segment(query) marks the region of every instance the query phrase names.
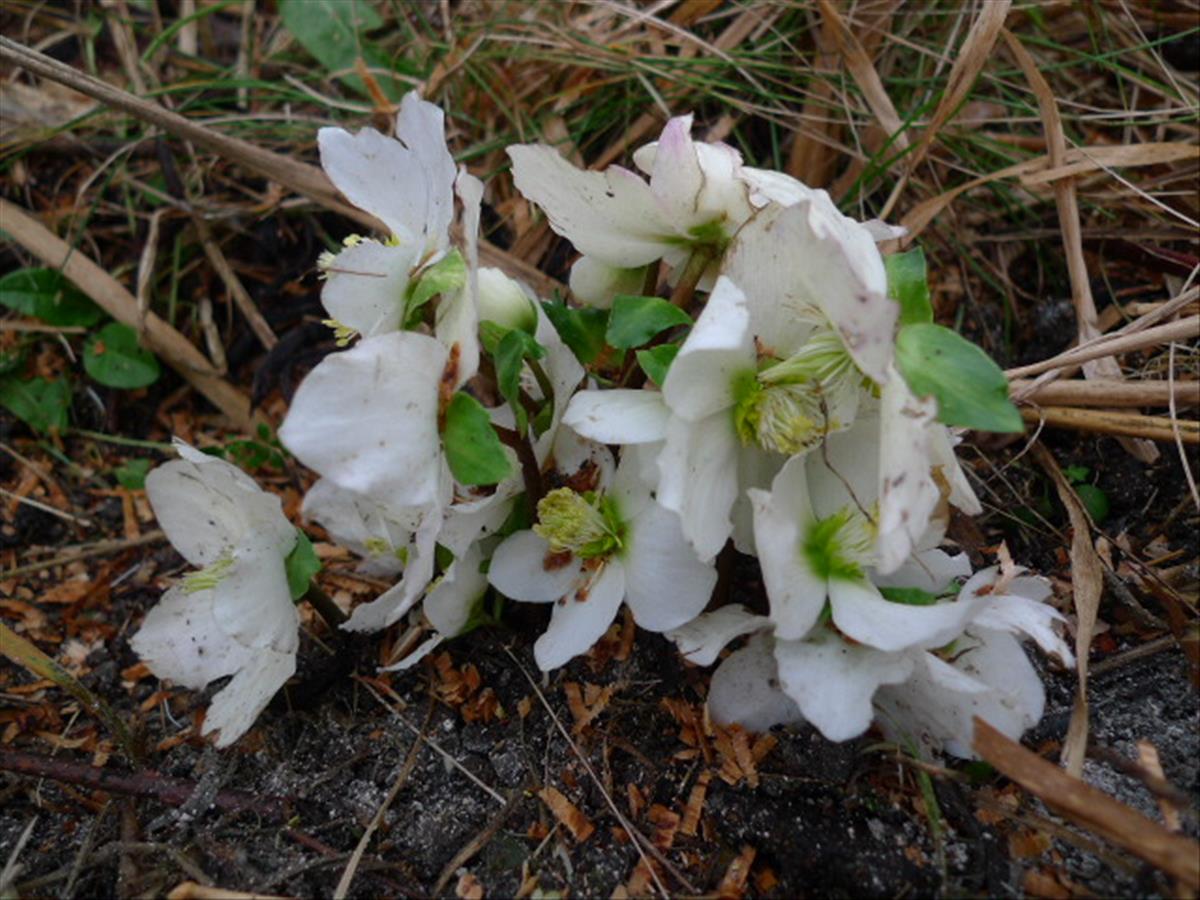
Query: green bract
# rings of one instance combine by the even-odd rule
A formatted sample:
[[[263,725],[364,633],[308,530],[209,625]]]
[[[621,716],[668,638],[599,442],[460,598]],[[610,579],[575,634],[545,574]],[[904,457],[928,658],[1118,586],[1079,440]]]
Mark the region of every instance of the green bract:
[[[938,419],[945,424],[996,432],[1022,432],[1024,427],[1020,414],[1008,397],[1008,380],[996,363],[980,348],[949,329],[930,323],[909,324],[901,329],[897,338],[896,357],[899,368],[912,391],[919,397],[934,396],[938,406]]]

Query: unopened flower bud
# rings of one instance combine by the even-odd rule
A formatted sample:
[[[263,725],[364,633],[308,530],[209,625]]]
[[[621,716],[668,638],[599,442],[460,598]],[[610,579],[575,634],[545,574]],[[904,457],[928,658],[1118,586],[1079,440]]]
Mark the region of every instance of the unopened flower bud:
[[[532,334],[537,327],[537,314],[532,300],[518,283],[496,268],[486,267],[478,269],[479,316],[482,321],[490,321],[511,329],[519,329]]]

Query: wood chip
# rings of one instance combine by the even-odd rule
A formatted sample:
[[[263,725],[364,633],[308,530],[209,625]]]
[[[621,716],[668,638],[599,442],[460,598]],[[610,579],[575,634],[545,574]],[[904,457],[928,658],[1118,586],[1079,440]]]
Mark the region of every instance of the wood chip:
[[[702,814],[707,790],[713,774],[709,769],[699,775],[689,794],[680,828],[681,833],[687,836],[695,836],[700,819]]]
[[[717,888],[717,893],[720,898],[730,898],[734,900],[743,896],[745,888],[757,851],[750,845],[744,845],[740,854],[731,861]]]
[[[655,827],[653,842],[657,848],[664,851],[671,848],[681,823],[680,815],[662,804],[654,804],[648,810],[647,817]]]
[[[555,788],[551,786],[547,786],[538,792],[538,796],[546,805],[555,817],[572,835],[576,841],[581,843],[587,840],[594,831],[594,826],[582,811],[571,802],[568,798]]]

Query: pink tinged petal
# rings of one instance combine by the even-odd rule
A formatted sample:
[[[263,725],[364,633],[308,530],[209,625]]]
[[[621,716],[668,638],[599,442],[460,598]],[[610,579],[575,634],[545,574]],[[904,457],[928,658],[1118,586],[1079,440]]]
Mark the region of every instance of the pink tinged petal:
[[[545,212],[554,231],[570,240],[579,252],[609,266],[630,268],[644,265],[660,258],[673,247],[674,231],[661,213],[650,187],[635,174],[616,166],[597,172],[578,169],[547,145],[515,145],[506,148],[512,162],[513,179],[519,191]]]
[[[737,479],[729,477],[736,469],[739,446],[728,414],[723,411],[693,424],[673,416],[668,425],[666,440],[659,457],[660,480],[656,499],[666,508],[679,514],[685,535],[702,560],[711,560],[722,548],[732,533],[731,511],[738,491]]]
[[[812,520],[785,502],[783,498],[753,488],[748,492],[754,509],[755,543],[770,605],[770,617],[779,639],[792,640],[802,638],[815,624],[824,606],[827,593],[826,581],[813,572],[801,553],[802,532]],[[803,479],[803,466],[794,470]]]
[[[712,720],[720,725],[738,724],[753,732],[766,731],[778,724],[790,724],[803,721],[803,715],[794,701],[779,688],[775,662],[767,639],[753,640],[744,648],[730,655],[713,673],[707,703]]]
[[[673,362],[663,385],[663,397],[674,414],[690,421],[696,421],[735,404],[733,384],[737,375],[755,370],[756,358],[744,293],[731,281],[722,277],[717,283],[702,312]]]
[[[212,615],[213,594],[211,590],[188,593],[182,585],[176,585],[166,592],[157,605],[148,612],[141,627],[131,640],[131,647],[155,676],[193,690],[200,690],[213,680],[232,674],[245,666],[255,651],[234,641],[218,624]]]
[[[646,390],[616,389],[581,391],[572,397],[562,421],[581,436],[606,444],[637,444],[664,440],[670,412],[659,393]]]
[[[936,401],[931,398],[919,401],[908,389],[901,376],[892,367],[889,381],[882,386],[879,479],[879,571],[886,574],[898,568],[920,542],[940,499],[940,491],[932,476],[929,443],[930,426],[936,413]]]
[[[219,748],[229,747],[248,730],[279,689],[296,671],[296,653],[283,653],[267,649],[257,651],[248,662],[221,691],[215,695],[205,716],[202,735],[220,734],[214,744]]]
[[[870,582],[835,578],[829,580],[829,592],[834,622],[843,633],[861,643],[888,652],[914,647],[929,648],[942,646],[959,636],[978,611],[979,601],[960,601],[917,606],[886,600]]]
[[[913,657],[908,654],[885,653],[866,647],[851,645],[833,635],[822,635],[810,641],[776,641],[774,653],[781,687],[797,704],[805,717],[829,740],[842,741],[858,736],[869,727],[873,717],[872,698],[879,686],[903,682],[913,670]]]
[[[914,739],[931,750],[943,750],[961,758],[973,758],[973,720],[977,715],[1015,741],[1041,718],[1044,707],[1044,687],[1017,641],[1006,633],[979,630],[978,637],[967,641],[952,665],[929,653],[922,654],[910,680],[898,686],[881,688],[876,697],[880,723],[887,737],[898,740]]]
[[[681,655],[691,663],[701,666],[711,665],[727,645],[737,638],[769,627],[771,621],[766,617],[750,613],[745,607],[738,604],[731,604],[702,615],[679,627],[669,631],[667,635],[677,646]]]
[[[606,631],[615,618],[625,592],[625,571],[619,562],[609,562],[594,576],[592,581],[570,593],[555,604],[547,630],[535,643],[534,652],[539,668],[546,671],[557,668],[590,649]]]
[[[237,557],[212,590],[212,617],[225,634],[242,645],[257,650],[270,650],[294,654],[298,648],[299,617],[290,593],[283,557],[275,552]]]
[[[651,501],[628,525],[625,551],[620,558],[625,569],[627,601],[639,626],[653,632],[663,632],[678,627],[695,618],[708,604],[717,579],[714,565],[701,561],[683,535],[678,516]]]
[[[703,212],[700,207],[700,194],[704,187],[704,178],[690,134],[692,119],[691,114],[670,119],[664,128],[658,142],[650,180],[650,187],[667,219],[681,233],[685,233],[689,227],[704,223]]]
[[[898,569],[887,575],[872,574],[871,581],[879,588],[890,587],[916,588],[938,594],[947,589],[955,579],[970,577],[971,565],[966,553],[951,555],[939,549],[917,551]]]
[[[435,104],[423,101],[414,90],[406,94],[402,101],[396,124],[396,136],[408,149],[424,177],[423,194],[424,208],[420,218],[425,234],[424,244],[430,254],[444,250],[448,243],[448,231],[453,218],[453,189],[456,171],[455,164],[446,144],[443,111]]]
[[[188,562],[198,566],[207,566],[239,546],[288,553],[295,544],[295,529],[284,516],[279,498],[262,490],[251,478],[234,465],[176,441],[176,448],[183,458],[163,463],[146,476],[147,496],[161,527],[172,544]]]
[[[620,268],[606,265],[589,256],[582,256],[572,265],[569,276],[569,287],[576,299],[585,304],[602,309],[610,308],[616,294],[641,295],[646,271],[644,267],[630,268]]]
[[[582,577],[580,560],[573,556],[564,557],[552,553],[546,540],[532,531],[519,531],[508,537],[495,549],[487,575],[489,583],[503,594],[513,599],[526,602],[553,603],[571,592]]]
[[[368,337],[398,330],[402,324],[406,291],[412,267],[416,262],[416,245],[390,246],[372,240],[365,240],[340,251],[329,266],[321,296],[324,307],[332,318]]]
[[[282,441],[304,464],[346,489],[368,495],[389,506],[423,506],[438,499],[440,446],[437,423],[438,387],[447,356],[446,348],[434,338],[410,332],[397,332],[364,340],[351,349],[326,357],[300,385],[279,435]]]

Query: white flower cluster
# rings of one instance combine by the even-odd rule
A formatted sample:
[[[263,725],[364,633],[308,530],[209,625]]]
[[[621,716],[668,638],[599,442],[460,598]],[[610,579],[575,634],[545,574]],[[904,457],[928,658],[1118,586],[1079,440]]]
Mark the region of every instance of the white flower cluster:
[[[552,607],[549,627],[534,646],[540,668],[552,670],[591,648],[626,603],[639,627],[666,634],[698,665],[712,665],[730,642],[750,636],[714,673],[709,703],[714,720],[758,729],[806,719],[833,741],[855,737],[875,721],[891,736],[970,756],[973,715],[1016,737],[1041,717],[1044,688],[1014,635],[1026,635],[1069,664],[1045,581],[990,569],[972,574],[967,558],[940,550],[952,505],[969,515],[980,511],[934,397],[917,398],[901,374],[896,350],[899,312],[876,241],[898,234],[880,222],[860,223],[841,214],[827,195],[779,173],[747,168],[732,147],[692,141],[690,115],[670,120],[658,140],[633,155],[639,170],[580,171],[544,144],[509,147],[516,186],[582,254],[571,270],[570,288],[584,308],[538,302],[523,285],[477,262],[482,184],[451,161],[439,109],[409,94],[397,115],[396,137],[326,128],[319,135],[322,165],[345,198],[386,225],[386,240],[354,239],[322,259],[324,304],[343,350],[326,357],[301,384],[279,437],[319,478],[304,500],[303,513],[395,586],[353,612],[347,630],[378,631],[412,612],[430,626],[431,638],[392,668],[405,668],[466,627],[486,592]],[[182,447],[182,457],[148,478],[149,497],[171,541],[201,569],[170,591],[135,638],[134,647],[156,674],[194,688],[233,673],[205,722],[223,746],[238,738],[295,668],[297,618],[284,569],[296,537],[278,505],[232,465]],[[706,613],[717,581],[715,558],[730,543],[759,560],[770,607],[764,616],[730,604]],[[461,250],[450,244],[458,194]],[[674,302],[654,296],[664,275]]]

